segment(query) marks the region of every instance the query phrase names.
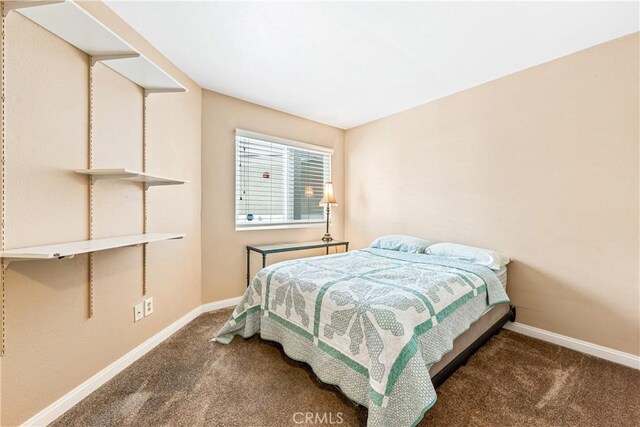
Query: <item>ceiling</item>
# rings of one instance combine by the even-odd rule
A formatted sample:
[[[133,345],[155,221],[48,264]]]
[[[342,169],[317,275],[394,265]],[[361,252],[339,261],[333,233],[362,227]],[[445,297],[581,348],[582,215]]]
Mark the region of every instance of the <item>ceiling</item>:
[[[565,2],[547,3],[525,2],[276,2],[106,1],[109,6],[202,87],[251,102],[346,129],[461,91],[515,72],[639,30],[639,2]]]

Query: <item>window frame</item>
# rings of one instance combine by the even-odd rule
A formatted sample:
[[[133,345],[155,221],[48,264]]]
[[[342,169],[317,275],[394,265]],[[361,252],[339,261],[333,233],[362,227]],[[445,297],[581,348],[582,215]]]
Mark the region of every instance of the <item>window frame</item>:
[[[270,224],[242,225],[238,224],[238,199],[237,194],[238,190],[237,171],[239,159],[237,146],[238,142],[237,137],[244,137],[258,140],[281,145],[297,149],[310,151],[315,153],[329,155],[329,171],[328,176],[325,182],[332,181],[333,159],[334,149],[327,147],[303,142],[254,132],[236,128],[233,140],[234,148],[234,157],[235,161],[234,170],[234,225],[235,231],[250,231],[284,229],[317,228],[322,228],[326,223],[326,213],[322,213],[324,218],[297,222],[291,221]]]

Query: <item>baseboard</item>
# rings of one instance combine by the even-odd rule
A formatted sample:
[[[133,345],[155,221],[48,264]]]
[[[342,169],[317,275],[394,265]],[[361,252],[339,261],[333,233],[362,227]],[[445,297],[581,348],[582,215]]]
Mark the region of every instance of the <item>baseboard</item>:
[[[201,312],[203,313],[229,307],[235,307],[240,301],[242,297],[241,296],[204,304],[201,307]]]
[[[234,306],[240,301],[241,297],[237,297],[202,305],[194,309],[114,362],[62,397],[23,423],[23,426],[46,426],[90,394],[158,345],[187,324],[203,313],[223,308]]]
[[[515,322],[509,322],[503,328],[558,345],[616,363],[640,370],[640,357],[627,353],[588,342],[576,339],[534,327]]]
[[[23,423],[23,426],[45,426],[53,421],[112,378],[187,324],[203,313],[234,306],[238,304],[242,297],[236,297],[201,305],[194,309],[105,368],[71,391]],[[546,341],[636,369],[640,369],[640,357],[594,344],[515,322],[504,325],[506,329]]]

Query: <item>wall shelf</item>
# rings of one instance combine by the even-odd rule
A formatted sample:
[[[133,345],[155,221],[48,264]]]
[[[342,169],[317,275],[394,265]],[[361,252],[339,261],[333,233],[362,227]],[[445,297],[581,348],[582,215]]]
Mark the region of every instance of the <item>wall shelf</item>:
[[[88,169],[75,171],[89,177],[88,206],[88,240],[5,250],[4,234],[0,240],[0,259],[2,266],[0,277],[0,304],[4,309],[6,302],[6,275],[4,271],[12,262],[72,258],[76,255],[87,254],[88,274],[88,318],[94,317],[94,286],[93,253],[112,249],[142,245],[142,295],[146,297],[148,276],[147,255],[147,243],[183,238],[186,234],[174,233],[148,233],[148,207],[147,190],[149,186],[184,184],[188,182],[147,174],[148,133],[147,104],[150,93],[187,92],[187,88],[145,56],[72,0],[31,0],[27,1],[2,1],[3,22],[14,12],[23,16],[86,54],[90,57],[87,83],[88,89]],[[142,142],[142,172],[126,169],[93,169],[94,103],[94,77],[98,61],[143,89],[142,104],[143,123]],[[93,239],[94,205],[94,182],[101,179],[113,179],[134,181],[145,184],[142,192],[143,234],[97,239]],[[4,356],[6,351],[6,316],[4,311],[1,319],[0,356]],[[6,180],[0,180],[2,203],[0,222],[5,223],[5,208]],[[2,163],[6,164],[5,150],[6,146],[6,137],[3,131],[0,140],[0,150],[3,156]],[[6,93],[6,82],[2,79],[2,98]],[[3,102],[2,115],[3,125],[6,118],[5,106]],[[7,35],[3,33],[3,44]]]
[[[49,245],[20,248],[0,252],[0,256],[5,266],[10,262],[15,261],[43,260],[56,259],[71,258],[76,255],[96,252],[118,248],[126,247],[166,240],[177,239],[182,239],[186,234],[174,233],[148,233],[144,234],[129,235],[117,237],[87,240]]]
[[[128,44],[73,1],[69,0],[52,1],[21,1],[5,2],[5,11],[14,10],[39,25],[91,56],[95,61],[99,61],[149,92],[187,92],[186,88],[163,70]]]
[[[113,179],[134,181],[143,183],[149,186],[170,185],[179,185],[187,183],[189,181],[170,179],[128,169],[118,168],[113,169],[87,169],[75,170],[76,173],[91,176],[95,179]]]

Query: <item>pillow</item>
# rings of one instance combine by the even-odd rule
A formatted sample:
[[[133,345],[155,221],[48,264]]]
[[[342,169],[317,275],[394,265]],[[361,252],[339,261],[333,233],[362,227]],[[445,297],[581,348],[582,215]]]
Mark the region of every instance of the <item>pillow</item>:
[[[371,248],[375,248],[398,251],[416,253],[424,253],[427,247],[431,244],[429,241],[415,237],[402,235],[389,235],[385,236],[382,236],[374,240],[370,246]]]
[[[509,257],[491,250],[473,247],[459,244],[449,243],[440,243],[429,246],[426,253],[432,255],[450,258],[475,264],[485,266],[493,270],[499,270],[510,262]]]

